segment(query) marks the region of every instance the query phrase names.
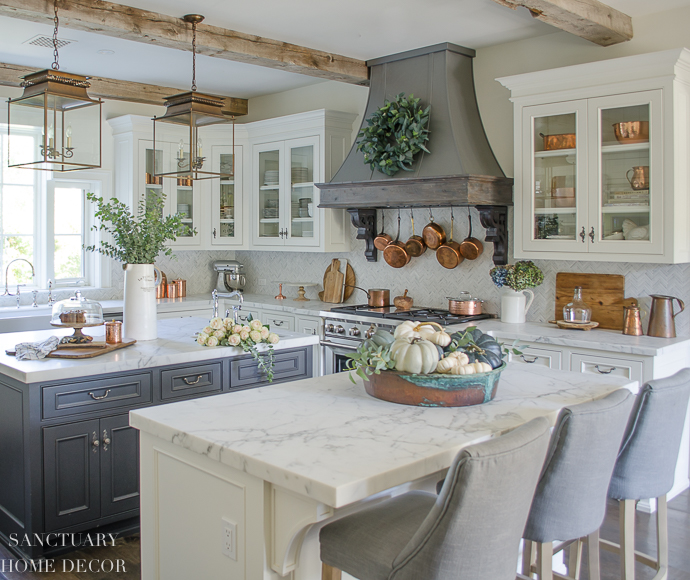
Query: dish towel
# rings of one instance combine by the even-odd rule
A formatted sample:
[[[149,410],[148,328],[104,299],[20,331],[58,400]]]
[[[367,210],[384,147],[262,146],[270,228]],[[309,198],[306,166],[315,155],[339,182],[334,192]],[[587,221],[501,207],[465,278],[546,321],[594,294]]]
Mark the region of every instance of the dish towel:
[[[39,360],[44,358],[52,351],[56,349],[61,338],[54,336],[41,342],[35,343],[20,343],[15,346],[16,355],[15,356],[17,360]]]

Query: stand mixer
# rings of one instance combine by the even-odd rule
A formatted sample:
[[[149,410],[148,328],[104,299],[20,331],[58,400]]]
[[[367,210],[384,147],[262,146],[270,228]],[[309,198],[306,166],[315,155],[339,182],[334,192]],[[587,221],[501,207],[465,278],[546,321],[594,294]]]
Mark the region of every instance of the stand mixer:
[[[213,263],[213,268],[217,275],[216,290],[220,293],[224,293],[236,291],[243,292],[246,282],[243,264],[233,260],[217,261]]]

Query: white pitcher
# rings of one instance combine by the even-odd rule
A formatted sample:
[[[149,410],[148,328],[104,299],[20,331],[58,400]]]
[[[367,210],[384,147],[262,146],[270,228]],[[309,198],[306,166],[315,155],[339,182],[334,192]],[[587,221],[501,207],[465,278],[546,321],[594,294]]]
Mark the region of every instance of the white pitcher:
[[[531,290],[527,289],[520,291],[516,291],[507,287],[503,287],[501,294],[501,321],[507,323],[524,323],[526,319],[526,314],[530,307],[534,299],[534,294]],[[529,294],[529,302],[526,298],[526,294]]]
[[[157,338],[157,321],[155,287],[162,282],[160,272],[153,264],[128,264],[124,266],[125,272],[123,322],[123,337],[138,340],[153,340]]]

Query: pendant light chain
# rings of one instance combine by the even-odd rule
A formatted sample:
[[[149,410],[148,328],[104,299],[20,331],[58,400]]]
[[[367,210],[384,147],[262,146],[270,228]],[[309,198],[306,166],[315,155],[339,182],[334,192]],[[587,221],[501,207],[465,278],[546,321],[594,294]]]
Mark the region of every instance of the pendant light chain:
[[[192,44],[193,52],[193,74],[191,90],[194,92],[197,90],[196,81],[196,26],[197,26],[196,22],[192,22],[193,36]]]
[[[54,30],[53,35],[54,57],[54,61],[52,65],[52,70],[59,70],[58,40],[58,29],[59,25],[58,10],[58,0],[54,0]]]

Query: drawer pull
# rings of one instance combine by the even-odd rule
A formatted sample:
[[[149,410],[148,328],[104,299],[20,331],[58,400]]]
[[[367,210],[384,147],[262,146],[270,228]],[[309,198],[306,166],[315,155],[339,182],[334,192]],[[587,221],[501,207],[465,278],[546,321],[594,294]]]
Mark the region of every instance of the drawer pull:
[[[190,381],[187,377],[183,377],[183,381],[188,385],[194,385],[198,383],[200,383],[199,382],[203,376],[204,375],[198,375],[196,379],[194,381]]]
[[[279,321],[274,319],[273,321],[272,319],[273,324],[277,326],[282,326],[284,323],[284,321]]]
[[[533,360],[527,360],[529,359],[525,358],[525,354],[521,355],[521,359],[526,363],[527,363],[531,364],[536,362],[539,358],[538,356],[535,356],[531,359]]]
[[[92,435],[92,449],[93,453],[97,453],[98,449],[100,445],[100,441],[97,438],[97,433],[94,431]]]
[[[108,436],[107,430],[103,429],[103,450],[106,451],[108,450],[108,445],[110,445],[111,441],[109,437]]]
[[[94,395],[94,393],[90,392],[88,394],[92,399],[96,400],[100,400],[104,399],[109,395],[110,391],[110,389],[107,389],[103,395],[99,396]]]
[[[611,367],[607,370],[603,370],[598,366],[600,365],[595,365],[594,369],[595,368],[600,374],[609,374],[615,370],[616,370],[617,367]]]

